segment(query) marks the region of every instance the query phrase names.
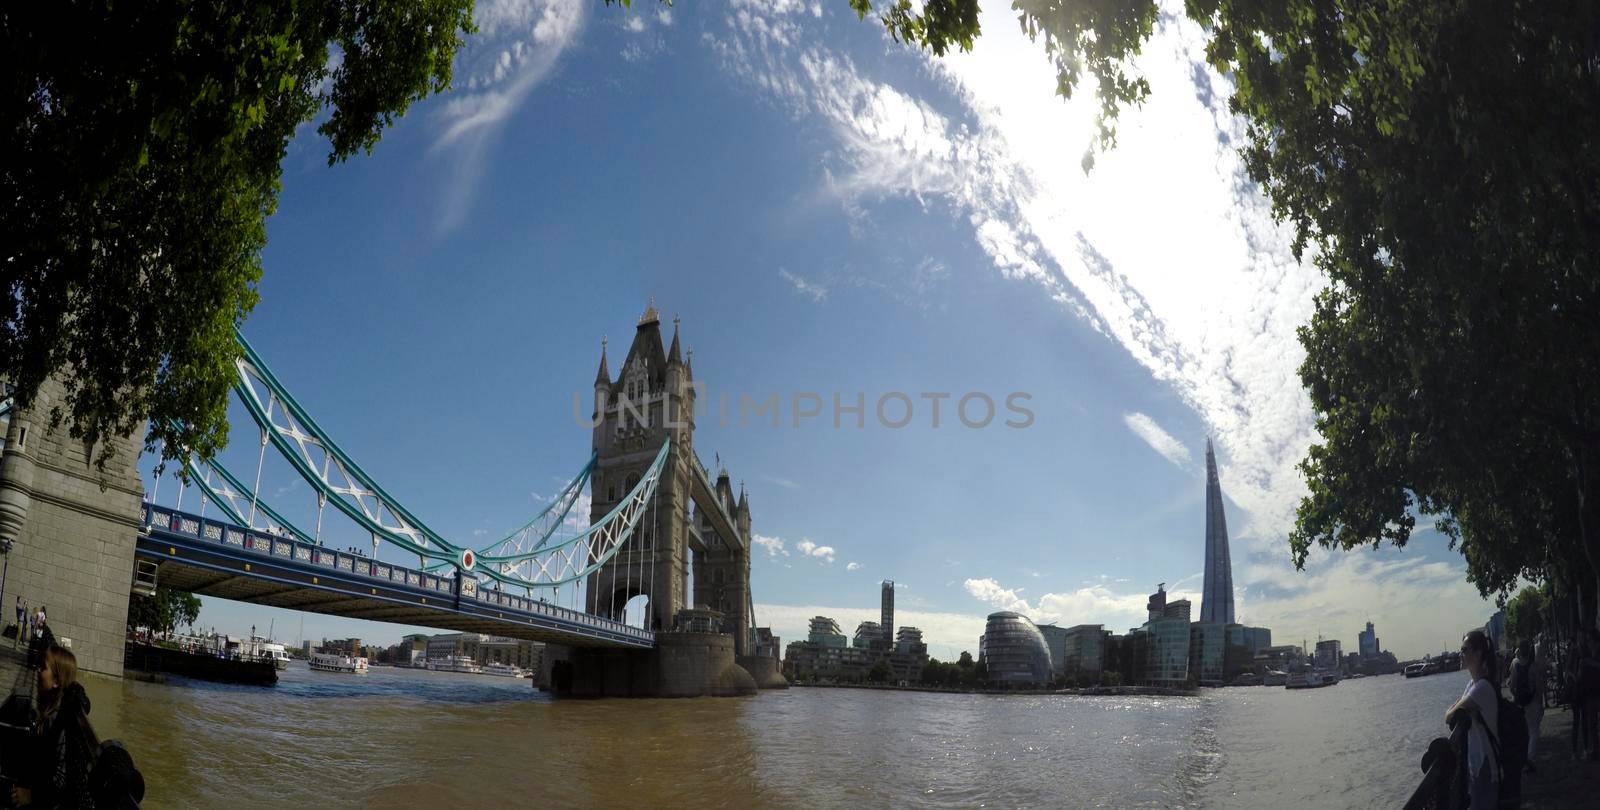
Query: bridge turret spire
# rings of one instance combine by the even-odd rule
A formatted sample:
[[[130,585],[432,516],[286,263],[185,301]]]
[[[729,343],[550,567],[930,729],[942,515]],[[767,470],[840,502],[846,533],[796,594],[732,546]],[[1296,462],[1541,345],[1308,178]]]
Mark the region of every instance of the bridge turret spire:
[[[682,364],[682,358],[680,350],[679,333],[679,327],[680,319],[676,314],[673,319],[674,331],[668,357],[668,364]]]
[[[638,321],[638,326],[644,326],[648,324],[652,324],[659,323],[659,316],[653,296],[650,296],[647,308]]]
[[[604,385],[609,387],[611,383],[607,360],[606,352],[608,340],[603,335],[602,340],[602,352],[597,372],[595,383],[597,387]]]

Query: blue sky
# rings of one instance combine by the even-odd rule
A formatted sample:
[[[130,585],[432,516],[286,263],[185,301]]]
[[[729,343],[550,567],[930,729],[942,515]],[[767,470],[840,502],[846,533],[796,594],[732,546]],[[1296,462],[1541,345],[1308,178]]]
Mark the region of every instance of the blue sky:
[[[1133,626],[1157,581],[1197,601],[1203,550],[1205,437],[1215,436],[1229,510],[1240,620],[1272,627],[1279,642],[1354,637],[1367,619],[1402,657],[1444,648],[1493,610],[1464,582],[1461,558],[1429,531],[1402,552],[1317,553],[1305,573],[1293,571],[1284,540],[1302,484],[1294,467],[1315,433],[1295,371],[1302,353],[1292,337],[1322,279],[1297,262],[1230,149],[1242,130],[1225,112],[1226,81],[1200,65],[1197,32],[1168,21],[1140,60],[1155,97],[1120,122],[1120,145],[1084,171],[1094,99],[1059,100],[1043,50],[1019,35],[1009,10],[985,15],[977,51],[939,60],[898,47],[842,3],[771,2],[621,9],[583,0],[505,0],[478,4],[480,32],[461,54],[453,91],[415,106],[368,156],[328,169],[325,144],[306,126],[286,159],[280,208],[270,221],[261,301],[243,331],[285,384],[358,461],[414,512],[459,543],[484,544],[521,524],[588,459],[590,433],[573,420],[573,394],[588,398],[602,336],[610,337],[614,371],[647,299],[680,318],[699,378],[714,394],[864,396],[868,427],[833,429],[830,417],[778,427],[701,419],[696,444],[708,464],[716,453],[749,489],[759,546],[753,572],[757,618],[791,640],[820,612],[849,627],[876,613],[878,580],[896,579],[900,622],[921,625],[938,657],[974,648],[986,612],[1017,608],[1042,621]],[[969,391],[995,399],[1023,391],[1035,421],[1025,429],[962,426],[951,409]],[[207,598],[200,623],[239,633],[274,622],[280,639],[297,637],[301,615]],[[408,628],[306,615],[304,635],[394,640]],[[307,487],[269,459],[261,492],[286,511],[315,509]],[[890,391],[914,399],[913,423],[897,431],[873,423],[870,405]],[[248,475],[258,443],[239,407],[226,463]],[[951,393],[935,429],[925,393]]]

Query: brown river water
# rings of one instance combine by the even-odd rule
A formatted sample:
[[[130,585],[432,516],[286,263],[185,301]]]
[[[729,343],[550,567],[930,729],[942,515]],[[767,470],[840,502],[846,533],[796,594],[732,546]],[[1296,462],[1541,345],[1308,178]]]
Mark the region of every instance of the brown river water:
[[[90,678],[91,719],[102,737],[124,740],[148,782],[146,807],[650,807],[1117,807],[1320,808],[1398,806],[1420,777],[1417,764],[1428,740],[1441,733],[1443,711],[1466,684],[1462,672],[1409,680],[1397,675],[1349,681],[1324,689],[1294,692],[1264,687],[1209,690],[1186,698],[1100,698],[968,695],[803,687],[739,699],[554,701],[521,679],[383,668],[361,676],[311,672],[296,661],[275,688],[241,687],[177,680],[165,685]]]

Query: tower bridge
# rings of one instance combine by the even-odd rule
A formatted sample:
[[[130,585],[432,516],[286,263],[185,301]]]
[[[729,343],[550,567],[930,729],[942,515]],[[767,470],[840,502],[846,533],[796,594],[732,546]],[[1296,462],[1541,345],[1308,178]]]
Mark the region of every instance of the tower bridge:
[[[5,441],[0,462],[0,546],[13,548],[5,562],[11,587],[0,577],[0,598],[19,595],[31,605],[49,604],[52,629],[71,639],[84,668],[119,676],[128,598],[136,578],[204,595],[333,615],[539,640],[549,644],[546,676],[556,692],[583,695],[652,695],[749,694],[760,686],[787,686],[777,671],[777,645],[758,642],[750,586],[751,517],[748,495],[735,495],[726,469],[714,479],[694,451],[695,392],[691,358],[681,351],[676,318],[668,350],[653,301],[641,317],[616,380],[609,373],[604,342],[596,380],[592,454],[580,472],[545,508],[517,530],[479,549],[455,543],[435,531],[391,495],[323,430],[240,334],[234,391],[256,426],[260,449],[254,475],[239,476],[216,460],[178,453],[185,474],[169,507],[160,500],[160,478],[146,494],[137,473],[138,444],[125,436],[101,448],[79,446],[47,416],[63,391],[60,381],[48,381],[24,408],[0,398]],[[269,449],[288,464],[316,498],[315,523],[295,524],[261,492],[261,469]],[[558,534],[586,485],[592,493],[588,528],[568,538]],[[373,555],[334,550],[323,539],[351,527],[372,541]],[[630,599],[646,598],[641,627],[624,622]],[[183,497],[191,488],[199,496],[185,511]],[[109,460],[103,469],[92,463],[99,449]],[[416,565],[396,563],[395,553],[415,558]]]

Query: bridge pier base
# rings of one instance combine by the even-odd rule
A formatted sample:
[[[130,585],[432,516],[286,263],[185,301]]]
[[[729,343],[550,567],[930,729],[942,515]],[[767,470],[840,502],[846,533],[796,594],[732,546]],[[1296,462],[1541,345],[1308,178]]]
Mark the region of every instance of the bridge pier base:
[[[726,697],[752,695],[757,691],[757,681],[734,656],[734,637],[725,634],[676,632],[656,634],[656,649],[634,650],[575,648],[547,648],[546,683],[552,693],[560,697]]]
[[[737,663],[750,674],[759,689],[787,689],[790,685],[786,678],[779,671],[778,661],[770,656],[762,655],[737,656]]]

